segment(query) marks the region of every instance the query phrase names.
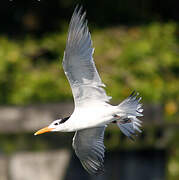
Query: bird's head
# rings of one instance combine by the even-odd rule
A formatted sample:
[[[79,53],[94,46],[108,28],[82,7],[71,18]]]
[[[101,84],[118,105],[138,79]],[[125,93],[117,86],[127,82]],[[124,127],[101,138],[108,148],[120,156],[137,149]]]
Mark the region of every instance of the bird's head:
[[[54,121],[48,126],[37,131],[34,135],[37,135],[42,134],[47,132],[62,131],[64,127],[64,123],[70,118],[68,117],[62,119],[58,119]]]

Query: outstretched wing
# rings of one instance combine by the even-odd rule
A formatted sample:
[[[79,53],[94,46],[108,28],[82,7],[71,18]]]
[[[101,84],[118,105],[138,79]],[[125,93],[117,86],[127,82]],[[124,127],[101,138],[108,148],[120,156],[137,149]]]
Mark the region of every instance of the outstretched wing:
[[[74,12],[70,23],[67,42],[63,60],[63,67],[66,75],[69,81],[72,91],[74,97],[75,105],[80,104],[86,101],[87,100],[109,101],[110,98],[107,96],[103,88],[101,87],[105,86],[102,82],[97,71],[92,57],[94,49],[92,47],[92,42],[91,38],[90,33],[87,26],[87,22],[85,18],[86,13],[81,14],[82,9],[77,7]]]
[[[105,148],[103,143],[105,127],[96,127],[98,128],[94,128],[76,131],[75,135],[73,139],[73,147],[77,156],[80,160],[84,168],[91,174],[99,174],[104,171],[104,166],[103,164],[104,160],[104,156]]]

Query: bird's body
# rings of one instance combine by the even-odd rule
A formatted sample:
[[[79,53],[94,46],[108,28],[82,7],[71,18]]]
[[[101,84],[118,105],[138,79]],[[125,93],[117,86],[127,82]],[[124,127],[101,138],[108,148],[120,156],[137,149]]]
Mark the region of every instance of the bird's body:
[[[104,125],[108,124],[114,120],[114,115],[117,111],[116,107],[106,103],[100,103],[102,104],[96,103],[90,103],[92,104],[87,104],[87,106],[80,107],[76,108],[75,109],[73,113],[68,120],[63,125],[63,127],[58,127],[64,132],[71,132],[83,129],[87,129],[88,128],[104,126]],[[59,130],[57,127],[57,131]]]
[[[104,132],[107,125],[112,122],[115,122],[124,134],[132,139],[132,135],[136,135],[136,131],[141,132],[139,128],[142,122],[135,117],[142,116],[142,106],[139,102],[141,98],[137,98],[138,94],[134,92],[127,98],[118,105],[114,106],[109,104],[110,97],[106,95],[104,88],[106,86],[103,84],[95,66],[93,59],[93,54],[94,50],[92,46],[92,42],[85,18],[86,13],[81,14],[83,8],[76,8],[71,19],[63,61],[63,66],[65,74],[67,77],[71,87],[74,99],[75,107],[74,111],[70,117],[56,120],[47,127],[42,129],[35,133],[35,135],[50,131],[71,132],[75,132],[72,144],[76,154],[80,160],[84,168],[91,174],[98,174],[103,171],[104,153],[105,149],[103,141],[104,137]]]

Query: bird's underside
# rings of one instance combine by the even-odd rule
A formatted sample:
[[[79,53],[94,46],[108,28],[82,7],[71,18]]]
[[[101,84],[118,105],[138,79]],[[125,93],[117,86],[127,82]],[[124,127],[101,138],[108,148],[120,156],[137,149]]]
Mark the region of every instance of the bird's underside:
[[[84,168],[91,174],[96,174],[96,175],[101,173],[104,172],[104,157],[105,147],[103,143],[104,137],[104,133],[106,126],[106,125],[98,127],[97,127],[76,131],[75,135],[73,139],[73,147]],[[124,134],[132,140],[134,140],[133,136],[137,136],[137,132],[141,132],[142,131],[138,128],[141,127],[141,121],[136,118],[136,116],[142,116],[142,114],[138,111],[142,111],[141,104],[139,104],[140,97],[139,99],[137,98],[137,94],[132,93],[130,96],[123,101],[117,106],[115,106],[118,111],[115,111],[117,112],[113,114],[113,118],[106,124],[112,123],[116,123],[117,125]]]

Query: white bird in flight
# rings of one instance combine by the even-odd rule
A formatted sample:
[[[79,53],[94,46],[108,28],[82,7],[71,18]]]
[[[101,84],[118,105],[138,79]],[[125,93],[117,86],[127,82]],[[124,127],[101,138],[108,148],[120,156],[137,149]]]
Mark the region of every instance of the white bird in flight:
[[[103,84],[95,66],[93,59],[94,48],[92,46],[91,36],[87,24],[87,20],[85,20],[86,12],[82,13],[82,7],[76,7],[71,19],[66,46],[63,59],[63,68],[71,87],[74,99],[75,106],[74,111],[71,116],[53,121],[50,125],[36,132],[35,135],[41,134],[47,132],[59,131],[62,132],[75,132],[72,145],[78,158],[79,158],[83,166],[90,174],[94,174],[96,175],[104,171],[104,157],[105,147],[103,142],[104,138],[104,132],[107,125],[112,122],[116,123],[122,132],[127,136],[132,139],[132,135],[136,135],[136,131],[141,132],[139,128],[141,125],[141,121],[136,116],[142,116],[142,106],[139,102],[141,98],[137,98],[138,94],[134,92],[127,98],[118,105],[114,106],[109,104],[110,97],[106,95],[104,88],[106,86]]]

